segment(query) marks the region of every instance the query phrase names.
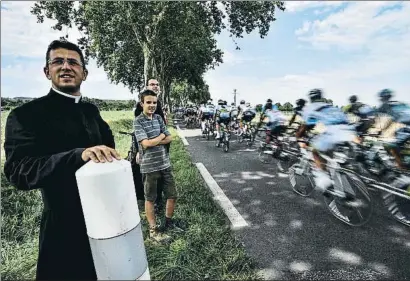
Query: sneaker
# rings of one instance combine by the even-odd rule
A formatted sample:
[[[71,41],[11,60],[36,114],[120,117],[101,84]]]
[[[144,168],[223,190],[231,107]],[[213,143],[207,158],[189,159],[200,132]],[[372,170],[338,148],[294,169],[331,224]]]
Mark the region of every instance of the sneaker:
[[[184,232],[185,231],[183,227],[182,227],[180,223],[179,223],[174,219],[170,219],[172,220],[165,221],[164,227],[164,231]]]
[[[157,227],[150,229],[149,232],[150,239],[156,242],[161,243],[165,243],[170,241],[171,239],[171,237],[170,236],[163,233],[157,228],[159,227]]]

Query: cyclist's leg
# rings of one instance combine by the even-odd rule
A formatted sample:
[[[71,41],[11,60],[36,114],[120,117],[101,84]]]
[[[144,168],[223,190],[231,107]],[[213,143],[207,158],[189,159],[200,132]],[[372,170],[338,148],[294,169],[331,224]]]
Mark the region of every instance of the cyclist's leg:
[[[205,131],[205,122],[206,124],[205,120],[206,118],[204,114],[202,114],[201,117],[201,125],[202,133],[206,132]]]
[[[400,149],[403,144],[410,139],[410,128],[406,127],[398,129],[395,133],[395,139],[389,146],[389,151],[391,154],[395,159],[396,165],[401,169],[405,169],[404,165],[403,165],[400,153]]]
[[[219,139],[220,137],[220,128],[221,122],[220,117],[217,117],[216,120],[215,124],[216,128],[216,139]]]

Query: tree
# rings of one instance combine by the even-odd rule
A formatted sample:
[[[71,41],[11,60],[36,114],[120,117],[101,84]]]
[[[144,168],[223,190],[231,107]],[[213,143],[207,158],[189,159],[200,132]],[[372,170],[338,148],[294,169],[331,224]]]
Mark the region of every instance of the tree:
[[[242,38],[244,33],[248,34],[258,28],[261,39],[267,35],[271,22],[275,21],[275,9],[285,10],[284,3],[279,1],[228,2],[206,1],[208,2],[174,1],[127,2],[123,1],[110,2],[100,1],[83,1],[76,5],[72,2],[66,1],[51,2],[41,1],[34,4],[31,13],[37,16],[38,22],[42,23],[45,17],[57,20],[56,24],[51,28],[59,30],[64,26],[71,27],[76,25],[83,34],[78,43],[85,51],[86,58],[92,57],[96,59],[98,66],[103,66],[111,82],[125,84],[132,92],[144,86],[149,78],[158,77],[163,86],[166,97],[173,79],[180,81],[187,80],[193,84],[200,85],[202,75],[209,69],[222,62],[222,51],[218,49],[213,36],[220,33],[224,29],[228,29],[232,38]],[[228,27],[224,23],[224,10],[228,16]]]
[[[293,106],[290,102],[286,102],[282,107],[281,110],[286,111],[291,111],[293,110]]]

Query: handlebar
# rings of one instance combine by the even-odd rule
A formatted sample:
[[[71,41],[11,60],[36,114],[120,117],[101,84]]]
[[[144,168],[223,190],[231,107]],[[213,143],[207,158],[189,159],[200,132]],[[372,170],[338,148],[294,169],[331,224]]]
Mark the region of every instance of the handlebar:
[[[128,135],[132,136],[135,134],[122,131],[120,131],[117,133],[124,135]]]

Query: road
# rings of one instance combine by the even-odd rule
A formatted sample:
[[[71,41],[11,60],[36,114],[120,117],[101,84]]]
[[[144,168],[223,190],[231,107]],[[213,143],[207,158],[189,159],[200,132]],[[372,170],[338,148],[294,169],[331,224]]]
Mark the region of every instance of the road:
[[[229,153],[222,152],[222,148],[215,148],[215,141],[207,141],[200,136],[200,130],[186,130],[180,125],[182,132],[189,144],[187,148],[191,155],[194,163],[203,163],[223,191],[249,225],[249,227],[234,231],[243,243],[249,255],[254,258],[266,279],[293,280],[297,279],[312,280],[351,280],[410,279],[410,230],[390,218],[382,206],[380,200],[376,200],[375,210],[369,223],[359,228],[352,228],[340,222],[329,213],[323,203],[323,197],[318,193],[309,198],[300,197],[291,190],[287,175],[279,173],[274,164],[263,164],[259,161],[255,147],[248,149],[244,143],[236,143],[233,137]],[[374,197],[378,199],[379,194],[373,192]]]

